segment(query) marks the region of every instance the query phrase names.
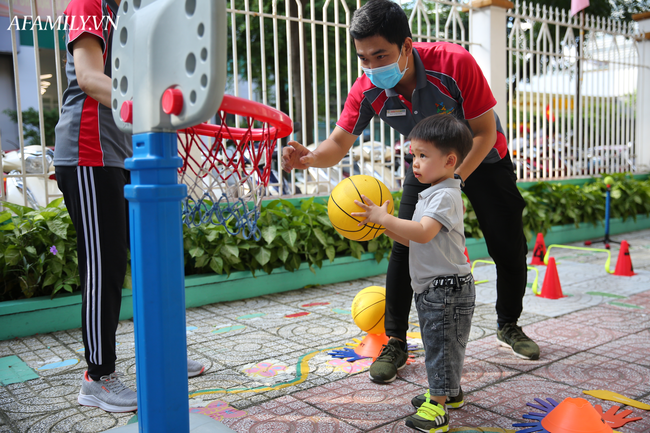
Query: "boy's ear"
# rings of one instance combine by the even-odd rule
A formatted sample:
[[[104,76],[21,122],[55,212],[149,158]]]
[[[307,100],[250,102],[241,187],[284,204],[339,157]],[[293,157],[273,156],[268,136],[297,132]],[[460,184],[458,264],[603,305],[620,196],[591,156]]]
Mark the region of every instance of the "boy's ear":
[[[456,163],[457,165],[458,158],[456,154],[452,152],[453,153],[449,153],[447,156],[446,166],[450,166],[451,167],[456,168]]]

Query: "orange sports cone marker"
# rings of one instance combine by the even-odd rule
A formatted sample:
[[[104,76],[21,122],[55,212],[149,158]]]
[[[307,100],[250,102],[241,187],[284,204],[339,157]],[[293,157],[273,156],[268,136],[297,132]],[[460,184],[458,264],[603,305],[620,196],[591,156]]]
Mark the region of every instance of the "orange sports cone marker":
[[[464,255],[465,255],[467,259],[467,263],[468,263],[472,264],[471,263],[469,256],[467,246],[465,249]]]
[[[621,276],[631,276],[636,275],[633,268],[629,251],[629,245],[627,241],[623,240],[621,243],[619,254],[615,270],[614,275]]]
[[[594,407],[586,400],[582,398],[566,398],[554,409],[545,416],[541,422],[543,428],[552,433],[612,433],[612,428],[603,421],[600,415]]]
[[[539,296],[544,298],[551,299],[558,299],[564,297],[562,291],[554,257],[549,257],[546,273],[544,279],[543,285]]]
[[[532,258],[531,265],[544,265],[544,257],[546,253],[546,248],[544,240],[542,233],[538,233],[537,236],[535,245],[533,250],[533,254]]]
[[[355,348],[354,352],[358,355],[368,357],[377,358],[381,352],[383,345],[387,344],[389,339],[384,332],[381,334],[367,334],[363,339],[359,345]]]

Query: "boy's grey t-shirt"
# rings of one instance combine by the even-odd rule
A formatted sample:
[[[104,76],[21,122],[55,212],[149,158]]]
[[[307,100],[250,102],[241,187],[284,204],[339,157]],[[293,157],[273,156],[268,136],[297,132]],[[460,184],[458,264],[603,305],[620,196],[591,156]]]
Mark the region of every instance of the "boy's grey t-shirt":
[[[470,274],[471,268],[464,253],[465,249],[465,241],[463,219],[463,206],[460,185],[460,180],[448,179],[421,192],[412,219],[414,221],[421,221],[423,217],[430,217],[440,222],[443,226],[438,234],[429,242],[425,244],[410,241],[409,256],[410,273],[413,291],[418,294],[426,291],[434,278],[456,274],[460,276]]]

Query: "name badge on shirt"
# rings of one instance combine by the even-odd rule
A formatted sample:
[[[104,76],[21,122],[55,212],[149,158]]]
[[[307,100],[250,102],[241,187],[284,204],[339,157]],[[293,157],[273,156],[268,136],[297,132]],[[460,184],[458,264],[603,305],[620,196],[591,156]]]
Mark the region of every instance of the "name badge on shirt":
[[[389,117],[393,117],[406,116],[406,109],[388,109],[386,112],[386,116]]]

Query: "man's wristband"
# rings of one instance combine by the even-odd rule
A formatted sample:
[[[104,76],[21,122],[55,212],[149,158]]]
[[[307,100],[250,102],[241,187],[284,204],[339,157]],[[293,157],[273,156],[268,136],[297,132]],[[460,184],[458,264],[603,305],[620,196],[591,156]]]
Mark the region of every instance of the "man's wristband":
[[[454,178],[460,181],[461,187],[462,188],[466,187],[465,186],[465,183],[459,174],[455,173],[454,174]]]

